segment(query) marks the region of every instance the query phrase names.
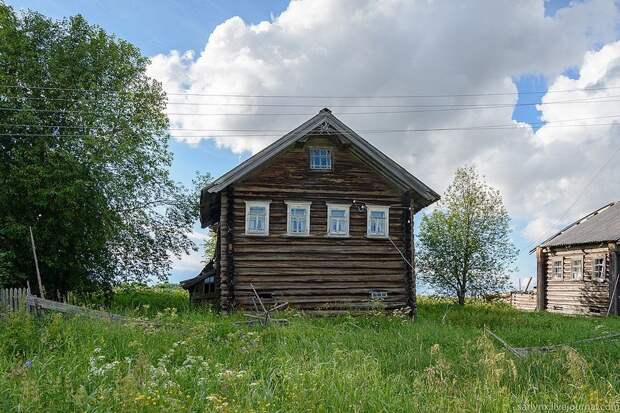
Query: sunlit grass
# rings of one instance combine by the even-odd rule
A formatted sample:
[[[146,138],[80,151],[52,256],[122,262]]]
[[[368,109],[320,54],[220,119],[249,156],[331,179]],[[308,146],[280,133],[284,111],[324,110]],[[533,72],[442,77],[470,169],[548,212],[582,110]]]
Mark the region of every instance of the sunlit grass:
[[[535,354],[525,359],[516,359],[484,335],[484,325],[518,347],[560,343],[620,331],[620,319],[588,318],[517,312],[505,306],[474,303],[462,308],[435,300],[420,299],[419,320],[377,314],[318,318],[291,312],[282,314],[290,320],[290,326],[249,329],[234,326],[240,315],[218,315],[208,311],[192,309],[174,298],[180,293],[153,290],[115,299],[116,310],[165,322],[161,327],[116,324],[81,318],[66,319],[56,314],[39,319],[19,313],[0,319],[0,411],[89,411],[93,412],[208,411],[447,411],[494,411],[519,410],[519,406],[549,404],[586,407],[620,402],[620,341],[593,342],[547,354]],[[167,292],[180,308],[174,311],[163,306]]]

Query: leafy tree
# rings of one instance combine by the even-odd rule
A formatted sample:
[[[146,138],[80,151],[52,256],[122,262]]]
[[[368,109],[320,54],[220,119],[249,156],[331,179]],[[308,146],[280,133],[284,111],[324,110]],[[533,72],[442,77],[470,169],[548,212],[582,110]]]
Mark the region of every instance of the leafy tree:
[[[479,296],[505,290],[509,284],[509,273],[518,253],[510,238],[510,219],[499,192],[486,184],[479,176],[473,167],[457,169],[454,179],[441,200],[438,207],[433,213],[422,218],[419,233],[419,244],[416,255],[421,280],[427,283],[440,293],[447,295],[457,295],[459,304],[464,305],[466,295]]]
[[[160,85],[145,75],[148,61],[135,46],[106,33],[100,28],[89,24],[80,16],[54,21],[32,11],[18,13],[0,2],[0,184],[0,257],[2,269],[10,268],[10,277],[0,275],[1,283],[21,286],[27,278],[34,287],[34,268],[27,227],[33,226],[44,286],[49,290],[90,289],[122,282],[166,278],[171,265],[170,256],[186,253],[196,248],[187,235],[196,219],[198,206],[193,192],[174,182],[169,175],[172,155],[169,149],[168,120],[165,114],[166,97]]]

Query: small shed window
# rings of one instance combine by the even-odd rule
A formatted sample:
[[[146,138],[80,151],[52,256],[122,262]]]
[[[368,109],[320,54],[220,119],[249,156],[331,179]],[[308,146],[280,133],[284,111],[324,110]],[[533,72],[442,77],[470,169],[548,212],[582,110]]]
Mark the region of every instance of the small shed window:
[[[371,299],[374,300],[382,301],[386,299],[388,295],[387,291],[374,290],[370,292],[371,294]]]
[[[327,206],[328,226],[327,230],[328,235],[332,236],[336,236],[345,237],[349,235],[349,213],[350,205],[332,204],[328,203]]]
[[[309,235],[310,221],[310,208],[311,202],[297,202],[287,201],[287,234],[290,235],[299,235],[297,236]]]
[[[367,205],[367,237],[386,238],[389,236],[389,207],[381,206],[375,206]]]
[[[331,151],[329,148],[315,147],[309,149],[310,159],[310,168],[314,170],[332,170],[332,162]]]
[[[269,201],[246,201],[246,235],[268,235],[269,225]]]
[[[559,259],[560,260],[554,260],[553,263],[553,275],[555,279],[563,279],[563,260]]]
[[[574,280],[578,280],[582,279],[583,275],[583,262],[582,258],[572,258],[571,261],[571,271],[572,279]]]
[[[603,257],[595,257],[592,262],[592,273],[593,279],[597,280],[598,281],[604,281],[605,279],[605,258]]]

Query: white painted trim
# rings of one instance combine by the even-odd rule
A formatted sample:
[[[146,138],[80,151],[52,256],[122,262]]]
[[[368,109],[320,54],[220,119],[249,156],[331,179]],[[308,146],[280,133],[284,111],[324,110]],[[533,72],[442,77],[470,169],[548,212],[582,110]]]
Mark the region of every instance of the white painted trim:
[[[332,147],[324,146],[312,146],[308,147],[308,161],[309,165],[308,166],[310,170],[317,171],[332,171],[333,169],[333,152]],[[329,156],[329,168],[313,168],[312,163],[312,150],[321,150],[321,149],[325,150],[328,152]]]
[[[350,210],[351,204],[346,204],[326,203],[327,209],[327,236],[330,237],[341,238],[345,238],[350,236]],[[344,210],[345,212],[346,229],[345,233],[331,233],[331,212],[333,209]]]
[[[310,235],[310,227],[311,205],[311,201],[284,201],[287,206],[287,236],[305,237]],[[307,212],[306,227],[306,231],[303,233],[291,233],[291,220],[290,222],[291,215],[291,208],[305,208]]]
[[[570,268],[571,280],[577,281],[579,280],[583,280],[584,276],[584,257],[585,256],[581,255],[579,256],[575,256],[570,258]],[[582,261],[581,262],[581,267],[580,276],[576,278],[573,275],[573,261],[577,261],[578,260]]]
[[[555,280],[563,280],[564,276],[564,261],[562,257],[558,258],[554,257],[552,261],[552,273],[553,277],[551,277]],[[560,267],[561,271],[560,272],[560,276],[558,277],[555,271],[555,265],[557,262],[561,263]]]
[[[271,200],[254,200],[250,201],[246,200],[245,203],[245,236],[269,236],[269,224],[270,206]],[[248,232],[248,224],[249,212],[251,207],[264,207],[266,212],[265,219],[265,232]]]
[[[367,232],[366,234],[367,238],[377,238],[382,239],[389,238],[389,211],[390,207],[381,205],[372,205],[366,204],[367,212]],[[370,217],[372,211],[384,211],[386,216],[385,234],[372,234],[370,230],[370,226],[371,221]]]
[[[606,269],[607,271],[606,262],[606,255],[600,254],[602,255],[596,255],[592,256],[591,265],[592,263],[592,277],[591,275],[592,280],[596,281],[597,282],[604,282],[606,278]],[[602,259],[603,261],[602,276],[600,277],[596,277],[594,276],[595,270],[595,263],[596,259]]]

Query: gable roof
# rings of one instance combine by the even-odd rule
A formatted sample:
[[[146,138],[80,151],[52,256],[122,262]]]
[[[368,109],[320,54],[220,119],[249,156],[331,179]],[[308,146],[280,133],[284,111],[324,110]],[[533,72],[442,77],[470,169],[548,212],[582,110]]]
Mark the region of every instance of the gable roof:
[[[543,242],[541,246],[545,247],[552,246],[559,246],[600,242],[620,241],[620,202],[611,202],[569,225],[554,235]]]
[[[279,154],[296,142],[301,141],[314,131],[317,135],[326,134],[337,137],[341,142],[350,144],[353,151],[365,160],[382,175],[404,190],[412,190],[416,196],[416,211],[439,200],[440,196],[430,188],[394,161],[364,139],[333,115],[329,109],[324,108],[316,115],[259,152],[254,155],[217,179],[202,191],[210,193],[218,193]]]

